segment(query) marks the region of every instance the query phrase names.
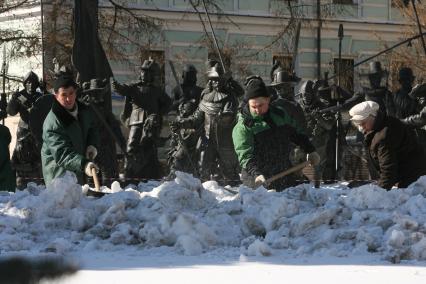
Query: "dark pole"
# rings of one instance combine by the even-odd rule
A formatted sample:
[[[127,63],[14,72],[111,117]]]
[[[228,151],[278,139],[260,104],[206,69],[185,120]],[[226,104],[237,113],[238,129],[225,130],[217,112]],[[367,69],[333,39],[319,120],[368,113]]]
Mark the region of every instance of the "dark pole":
[[[44,43],[44,21],[43,17],[44,13],[43,11],[44,9],[43,0],[40,0],[41,8],[41,41],[42,59],[42,79],[44,83],[45,81],[45,74],[44,70],[45,64]]]
[[[414,11],[416,18],[417,24],[419,31],[419,33],[421,36],[422,45],[424,50],[426,56],[426,44],[423,36],[422,35],[422,29],[419,18],[417,10],[415,3],[415,0],[411,0],[411,1]]]
[[[220,49],[218,45],[217,39],[212,25],[205,1],[206,0],[202,0],[205,11],[205,13],[207,17],[211,30],[214,42],[216,47],[220,62],[224,71],[225,73],[226,71],[226,70],[223,59],[221,54]]]
[[[318,23],[317,32],[317,79],[320,80],[321,78],[321,30],[322,26],[321,15],[321,10],[320,0],[317,0],[317,19]]]
[[[343,25],[341,24],[340,23],[338,32],[339,44],[337,72],[339,74],[337,80],[337,84],[339,88],[336,90],[334,96],[336,100],[336,105],[338,109],[339,109],[340,102],[340,95],[339,91],[341,83],[341,72],[340,74],[341,66],[342,57],[341,59],[342,43],[342,41],[344,36]],[[335,157],[335,167],[336,179],[340,178],[339,177],[339,172],[340,158],[339,154],[340,150],[339,140],[340,132],[340,126],[341,114],[339,110],[338,111],[336,113],[336,131],[335,152],[336,150]]]
[[[2,110],[6,112],[7,104],[6,94],[5,90],[6,74],[6,48],[7,47],[3,46],[3,54],[2,73],[3,80],[2,85],[2,92],[0,100],[1,110]],[[2,124],[5,125],[5,118],[2,119]]]

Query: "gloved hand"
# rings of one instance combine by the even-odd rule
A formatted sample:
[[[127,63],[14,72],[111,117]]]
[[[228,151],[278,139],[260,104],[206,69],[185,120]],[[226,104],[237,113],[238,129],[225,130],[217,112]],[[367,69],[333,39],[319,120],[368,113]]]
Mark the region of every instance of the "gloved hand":
[[[27,98],[23,95],[18,93],[16,97],[16,102],[22,106],[26,108],[30,108],[31,106],[31,104]]]
[[[91,177],[93,176],[92,173],[92,169],[95,168],[97,173],[99,172],[99,168],[96,164],[92,162],[88,162],[88,164],[87,162],[84,168],[84,171],[87,176]]]
[[[94,160],[96,157],[98,152],[97,151],[96,147],[92,146],[94,145],[89,145],[86,149],[86,155],[85,155],[87,159],[92,160]]]
[[[17,98],[19,102],[23,105],[27,105],[26,104],[28,100],[24,95],[18,95]]]
[[[308,162],[309,162],[311,166],[317,166],[320,162],[320,157],[318,153],[316,152],[312,152],[308,154],[307,153],[307,158],[306,158]]]
[[[255,187],[259,187],[260,186],[266,182],[266,179],[264,175],[258,175],[257,177],[256,175],[255,182]]]
[[[116,93],[122,96],[125,94],[122,94],[123,89],[121,84],[116,81],[115,79],[111,79],[110,83],[111,89],[111,91]]]

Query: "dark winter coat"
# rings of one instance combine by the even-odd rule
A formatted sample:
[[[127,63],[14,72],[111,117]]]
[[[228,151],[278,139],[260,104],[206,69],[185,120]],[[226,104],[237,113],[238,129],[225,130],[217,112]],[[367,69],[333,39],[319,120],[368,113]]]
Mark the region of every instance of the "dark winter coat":
[[[62,175],[68,170],[75,173],[80,184],[84,183],[84,167],[88,161],[85,156],[87,146],[92,145],[97,147],[99,138],[94,115],[90,109],[82,104],[78,103],[78,121],[64,108],[54,99],[51,110],[48,114],[43,125],[43,142],[41,151],[43,175],[46,185],[50,184],[53,179]]]
[[[238,102],[236,97],[232,94],[222,92],[215,89],[204,89],[199,106],[192,116],[181,120],[183,128],[187,128],[198,129],[198,127],[203,127],[201,136],[199,140],[200,160],[200,174],[203,179],[208,178],[220,168],[220,173],[227,182],[231,182],[237,180],[239,171],[237,158],[234,149],[232,139],[232,130],[236,122]]]
[[[15,191],[16,187],[16,177],[14,172],[12,169],[10,161],[9,145],[11,141],[11,136],[10,132],[8,128],[0,124],[0,191]]]
[[[408,94],[411,91],[406,89],[401,88],[397,92],[393,94],[393,102],[395,107],[395,111],[393,115],[395,117],[401,119],[403,119],[407,117],[415,114],[419,112],[420,106],[416,100],[411,98]]]
[[[202,94],[202,98],[198,107],[198,108],[191,117],[182,119],[183,126],[186,128],[196,128],[200,125],[204,124],[204,134],[207,140],[211,140],[218,144],[218,146],[223,147],[233,148],[231,134],[235,124],[238,104],[238,102],[235,96],[224,93],[214,90],[205,89]]]
[[[426,105],[419,113],[409,116],[402,120],[403,123],[407,125],[409,125],[416,128],[420,128],[426,126]]]
[[[395,111],[395,107],[392,95],[392,93],[384,87],[379,88],[375,89],[368,88],[364,88],[362,92],[356,93],[351,97],[342,102],[339,107],[331,107],[323,110],[326,111],[348,110],[357,104],[366,101],[372,101],[376,102],[379,106],[380,111],[389,115],[394,115]],[[345,97],[350,96],[348,92],[343,89],[339,89],[341,94]]]
[[[384,116],[382,113],[379,113],[374,124],[374,130],[365,136],[365,141],[368,153],[373,165],[380,174],[378,185],[386,189],[390,189],[394,186],[402,187],[406,187],[411,183],[415,181],[421,176],[426,174],[426,157],[421,146],[418,142],[414,131],[409,127],[405,125],[399,120],[393,117]]]
[[[256,115],[251,113],[248,105],[245,105],[238,117],[238,121],[233,130],[233,141],[240,165],[244,171],[253,177],[263,175],[268,178],[292,166],[289,159],[291,141],[299,146],[307,153],[315,152],[315,147],[311,143],[306,135],[304,135],[293,119],[287,114],[285,110],[277,106],[270,105],[269,112],[262,116]]]
[[[162,115],[167,113],[171,105],[171,100],[169,96],[160,88],[154,86],[148,85],[143,85],[139,83],[138,84],[128,85],[122,85],[119,89],[119,94],[126,97],[126,104],[131,105],[131,109],[129,121],[130,126],[136,125],[140,125],[144,124],[147,118],[150,117],[155,116],[159,118]],[[161,122],[161,119],[158,120]]]
[[[20,115],[20,119],[18,127],[28,128],[29,120],[29,112],[36,100],[42,96],[42,94],[37,92],[33,95],[29,94],[24,90],[13,94],[7,106],[7,113],[12,116],[13,116],[19,113]]]

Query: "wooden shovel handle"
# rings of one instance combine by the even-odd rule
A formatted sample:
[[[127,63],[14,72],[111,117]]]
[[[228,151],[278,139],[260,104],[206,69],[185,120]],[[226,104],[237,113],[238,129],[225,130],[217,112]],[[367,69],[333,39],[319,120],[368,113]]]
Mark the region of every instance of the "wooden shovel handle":
[[[307,161],[305,161],[292,167],[271,177],[266,180],[264,184],[267,186],[274,181],[288,175],[292,173],[300,170],[307,166],[310,163]]]
[[[100,185],[98,177],[96,168],[92,168],[91,170],[94,183],[96,191],[100,192]]]

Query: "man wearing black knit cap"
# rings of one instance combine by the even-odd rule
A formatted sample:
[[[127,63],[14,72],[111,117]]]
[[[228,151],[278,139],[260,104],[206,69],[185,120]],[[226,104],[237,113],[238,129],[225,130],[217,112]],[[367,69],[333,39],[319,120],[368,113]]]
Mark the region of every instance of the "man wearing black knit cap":
[[[46,185],[48,185],[56,178],[61,176],[67,171],[73,172],[76,176],[79,183],[84,185],[84,173],[88,176],[92,176],[92,168],[99,169],[92,161],[97,154],[96,145],[98,145],[98,134],[95,124],[94,116],[89,108],[81,104],[76,101],[76,93],[77,85],[69,74],[63,73],[58,76],[53,85],[55,99],[52,104],[52,108],[44,121],[42,134],[43,142],[41,151],[43,175]]]
[[[291,117],[287,114],[285,110],[278,106],[270,105],[270,96],[262,79],[257,76],[251,76],[246,80],[245,102],[239,115],[238,121],[233,130],[233,141],[234,145],[242,171],[241,177],[244,184],[251,187],[258,186],[264,183],[266,179],[287,169],[292,166],[289,160],[290,144],[292,142],[301,147],[307,153],[307,160],[314,166],[318,164],[320,159],[318,154],[315,152],[315,148],[310,142],[307,136],[303,134],[299,127]],[[271,187],[279,191],[296,184],[295,178],[291,176],[287,176],[272,183]]]

